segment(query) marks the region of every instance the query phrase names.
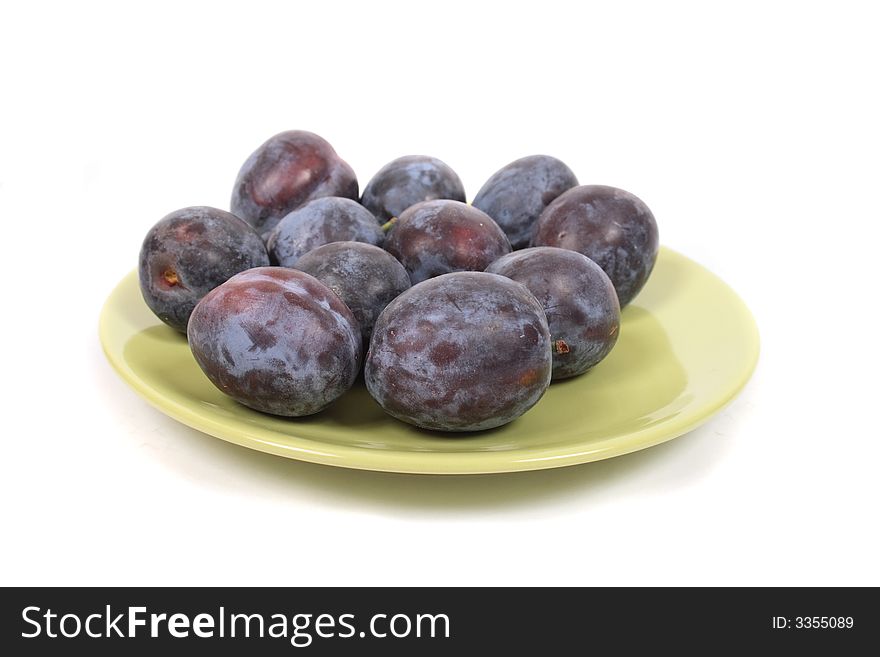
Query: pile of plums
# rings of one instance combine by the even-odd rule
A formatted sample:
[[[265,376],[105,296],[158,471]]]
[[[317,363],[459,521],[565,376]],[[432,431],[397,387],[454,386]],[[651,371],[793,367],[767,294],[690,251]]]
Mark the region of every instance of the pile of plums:
[[[186,335],[194,357],[211,382],[238,402],[262,412],[291,417],[318,413],[348,390],[362,371],[369,394],[393,417],[422,428],[457,432],[489,429],[515,420],[538,402],[552,381],[582,375],[608,355],[619,337],[620,309],[632,300],[648,279],[658,254],[658,230],[650,209],[633,194],[609,186],[581,185],[565,163],[545,155],[528,156],[506,165],[489,178],[468,206],[461,180],[447,164],[430,156],[405,156],[388,163],[372,178],[361,193],[353,170],[323,138],[306,131],[287,131],[270,138],[245,161],[235,182],[229,212],[209,207],[187,207],[165,216],[148,232],[140,252],[139,281],[146,304],[165,323]]]

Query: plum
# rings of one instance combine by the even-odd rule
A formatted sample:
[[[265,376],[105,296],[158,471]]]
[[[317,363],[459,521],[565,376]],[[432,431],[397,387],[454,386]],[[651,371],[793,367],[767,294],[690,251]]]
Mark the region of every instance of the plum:
[[[167,215],[154,225],[147,234],[140,250],[138,271],[141,292],[148,307],[164,322],[176,330],[185,333],[191,312],[202,297],[219,285],[241,271],[270,264],[263,242],[250,226],[239,218],[225,211],[205,206],[195,206],[181,209]]]
[[[260,267],[236,275],[204,297],[193,311],[188,330],[189,345],[197,362],[212,383],[225,393],[244,405],[259,411],[284,416],[306,416],[322,410],[350,388],[359,372],[363,354],[360,330],[350,310],[331,289],[306,272],[278,267]]]
[[[553,353],[553,379],[557,380],[582,374],[602,360],[613,348],[618,338],[620,322],[620,308],[614,287],[607,275],[595,262],[577,252],[553,247],[535,247],[520,250],[504,256],[490,265],[486,271],[508,277],[525,285],[543,306],[550,330]]]
[[[385,243],[385,248],[403,264],[414,284],[442,274],[458,271],[482,271],[493,261],[511,251],[509,242],[503,231],[488,215],[477,209],[460,202],[449,200],[437,200],[419,203],[408,208],[403,212],[388,234]]]
[[[231,200],[231,211],[252,225],[264,239],[281,218],[312,199],[329,196],[337,196],[358,199],[358,183],[353,170],[324,139],[310,132],[297,130],[279,133],[262,144],[243,164],[235,182]]]
[[[447,164],[436,158],[418,155],[411,155],[398,158],[387,164],[371,179],[364,189],[361,201],[382,223],[393,217],[398,217],[406,208],[423,201],[442,199],[449,199],[463,202],[466,200],[464,188],[459,177]]]
[[[454,272],[414,285],[389,304],[376,321],[365,365],[365,380],[368,391],[387,413],[403,421],[422,428],[455,432],[476,431],[501,426],[519,417],[537,403],[549,385],[552,366],[549,328],[541,305],[523,285],[502,276],[481,272]]]
[[[586,185],[573,188],[563,193],[548,206],[538,220],[532,242],[533,246],[553,246],[577,251],[595,261],[608,275],[615,287],[621,308],[627,305],[644,286],[652,270],[658,254],[659,244],[658,228],[653,215],[645,203],[631,193],[610,186]]]
[[[490,177],[474,198],[473,205],[493,218],[507,235],[514,250],[529,246],[536,221],[548,204],[564,192],[578,184],[576,176],[564,163],[557,159],[546,155],[532,155],[517,160],[503,167]]]
[[[385,235],[381,227],[369,211],[353,200],[339,197],[326,197],[314,200],[286,215],[268,235],[267,245],[272,263],[292,268],[301,256],[313,249],[325,244],[338,241],[358,241],[380,246],[384,241]]]
[[[409,276],[401,264],[386,251],[373,245],[358,242],[342,241],[323,245],[303,255],[296,263],[295,268],[313,275],[336,293],[352,311],[360,326],[364,340],[368,342],[376,319],[389,302],[411,286]]]

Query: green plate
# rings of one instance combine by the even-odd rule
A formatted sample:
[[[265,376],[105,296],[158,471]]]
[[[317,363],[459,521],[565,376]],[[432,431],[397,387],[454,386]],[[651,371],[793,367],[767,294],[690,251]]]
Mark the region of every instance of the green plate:
[[[162,324],[152,315],[141,298],[135,271],[124,278],[108,298],[100,318],[100,338],[110,363],[131,387],[162,412],[191,427],[236,444],[285,457],[343,467],[408,473],[463,474],[521,471],[565,466],[608,458],[656,445],[692,430],[730,402],[751,376],[759,354],[758,328],[746,306],[726,284],[704,268],[676,252],[663,248],[648,284],[632,304],[623,311],[619,342],[606,360],[581,377],[554,383],[532,411],[504,427],[475,434],[444,434],[420,430],[390,418],[371,398],[361,380],[326,411],[307,418],[285,419],[254,412],[225,396],[208,381],[191,355],[185,337]]]

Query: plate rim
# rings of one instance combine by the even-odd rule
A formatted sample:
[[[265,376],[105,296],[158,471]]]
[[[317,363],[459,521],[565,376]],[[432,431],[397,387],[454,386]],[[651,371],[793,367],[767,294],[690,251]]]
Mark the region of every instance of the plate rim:
[[[285,434],[286,444],[278,443],[229,425],[209,415],[197,413],[187,406],[160,394],[141,379],[110,347],[110,317],[113,313],[112,304],[121,288],[137,277],[136,267],[115,285],[102,306],[99,318],[98,334],[105,357],[122,380],[153,407],[169,417],[189,427],[230,443],[287,458],[325,465],[363,470],[408,474],[457,475],[507,473],[565,467],[612,458],[658,445],[688,433],[708,421],[735,399],[754,373],[760,354],[760,337],[754,316],[739,295],[724,281],[710,270],[675,250],[662,246],[661,251],[697,267],[727,289],[738,304],[752,334],[750,342],[754,347],[738,378],[725,387],[724,393],[668,421],[627,433],[625,441],[617,436],[598,441],[567,441],[563,454],[559,447],[520,448],[503,451],[463,452],[434,452],[427,460],[424,452],[400,450],[373,450],[361,447],[328,443],[292,434]]]

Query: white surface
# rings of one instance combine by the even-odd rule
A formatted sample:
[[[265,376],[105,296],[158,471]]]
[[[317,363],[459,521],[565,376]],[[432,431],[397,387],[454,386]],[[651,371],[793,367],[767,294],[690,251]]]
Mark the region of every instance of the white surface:
[[[877,511],[880,434],[875,423],[877,384],[878,101],[876,20],[870,3],[737,3],[724,10],[700,3],[446,3],[437,4],[313,3],[152,3],[138,11],[119,4],[18,4],[0,21],[0,61],[4,61],[0,129],[0,218],[3,224],[2,525],[0,584],[840,584],[880,584]],[[587,466],[519,475],[445,479],[374,474],[314,466],[247,451],[184,428],[153,410],[118,379],[102,358],[96,332],[98,310],[115,283],[134,266],[142,235],[165,213],[188,204],[226,205],[239,164],[266,137],[287,128],[310,129],[326,137],[355,168],[362,184],[386,161],[408,152],[437,155],[460,173],[471,198],[491,172],[519,156],[543,151],[567,161],[582,181],[617,185],[643,197],[658,218],[662,242],[701,262],[730,283],[751,306],[762,333],[762,354],[757,373],[740,398],[701,430],[649,451]]]

